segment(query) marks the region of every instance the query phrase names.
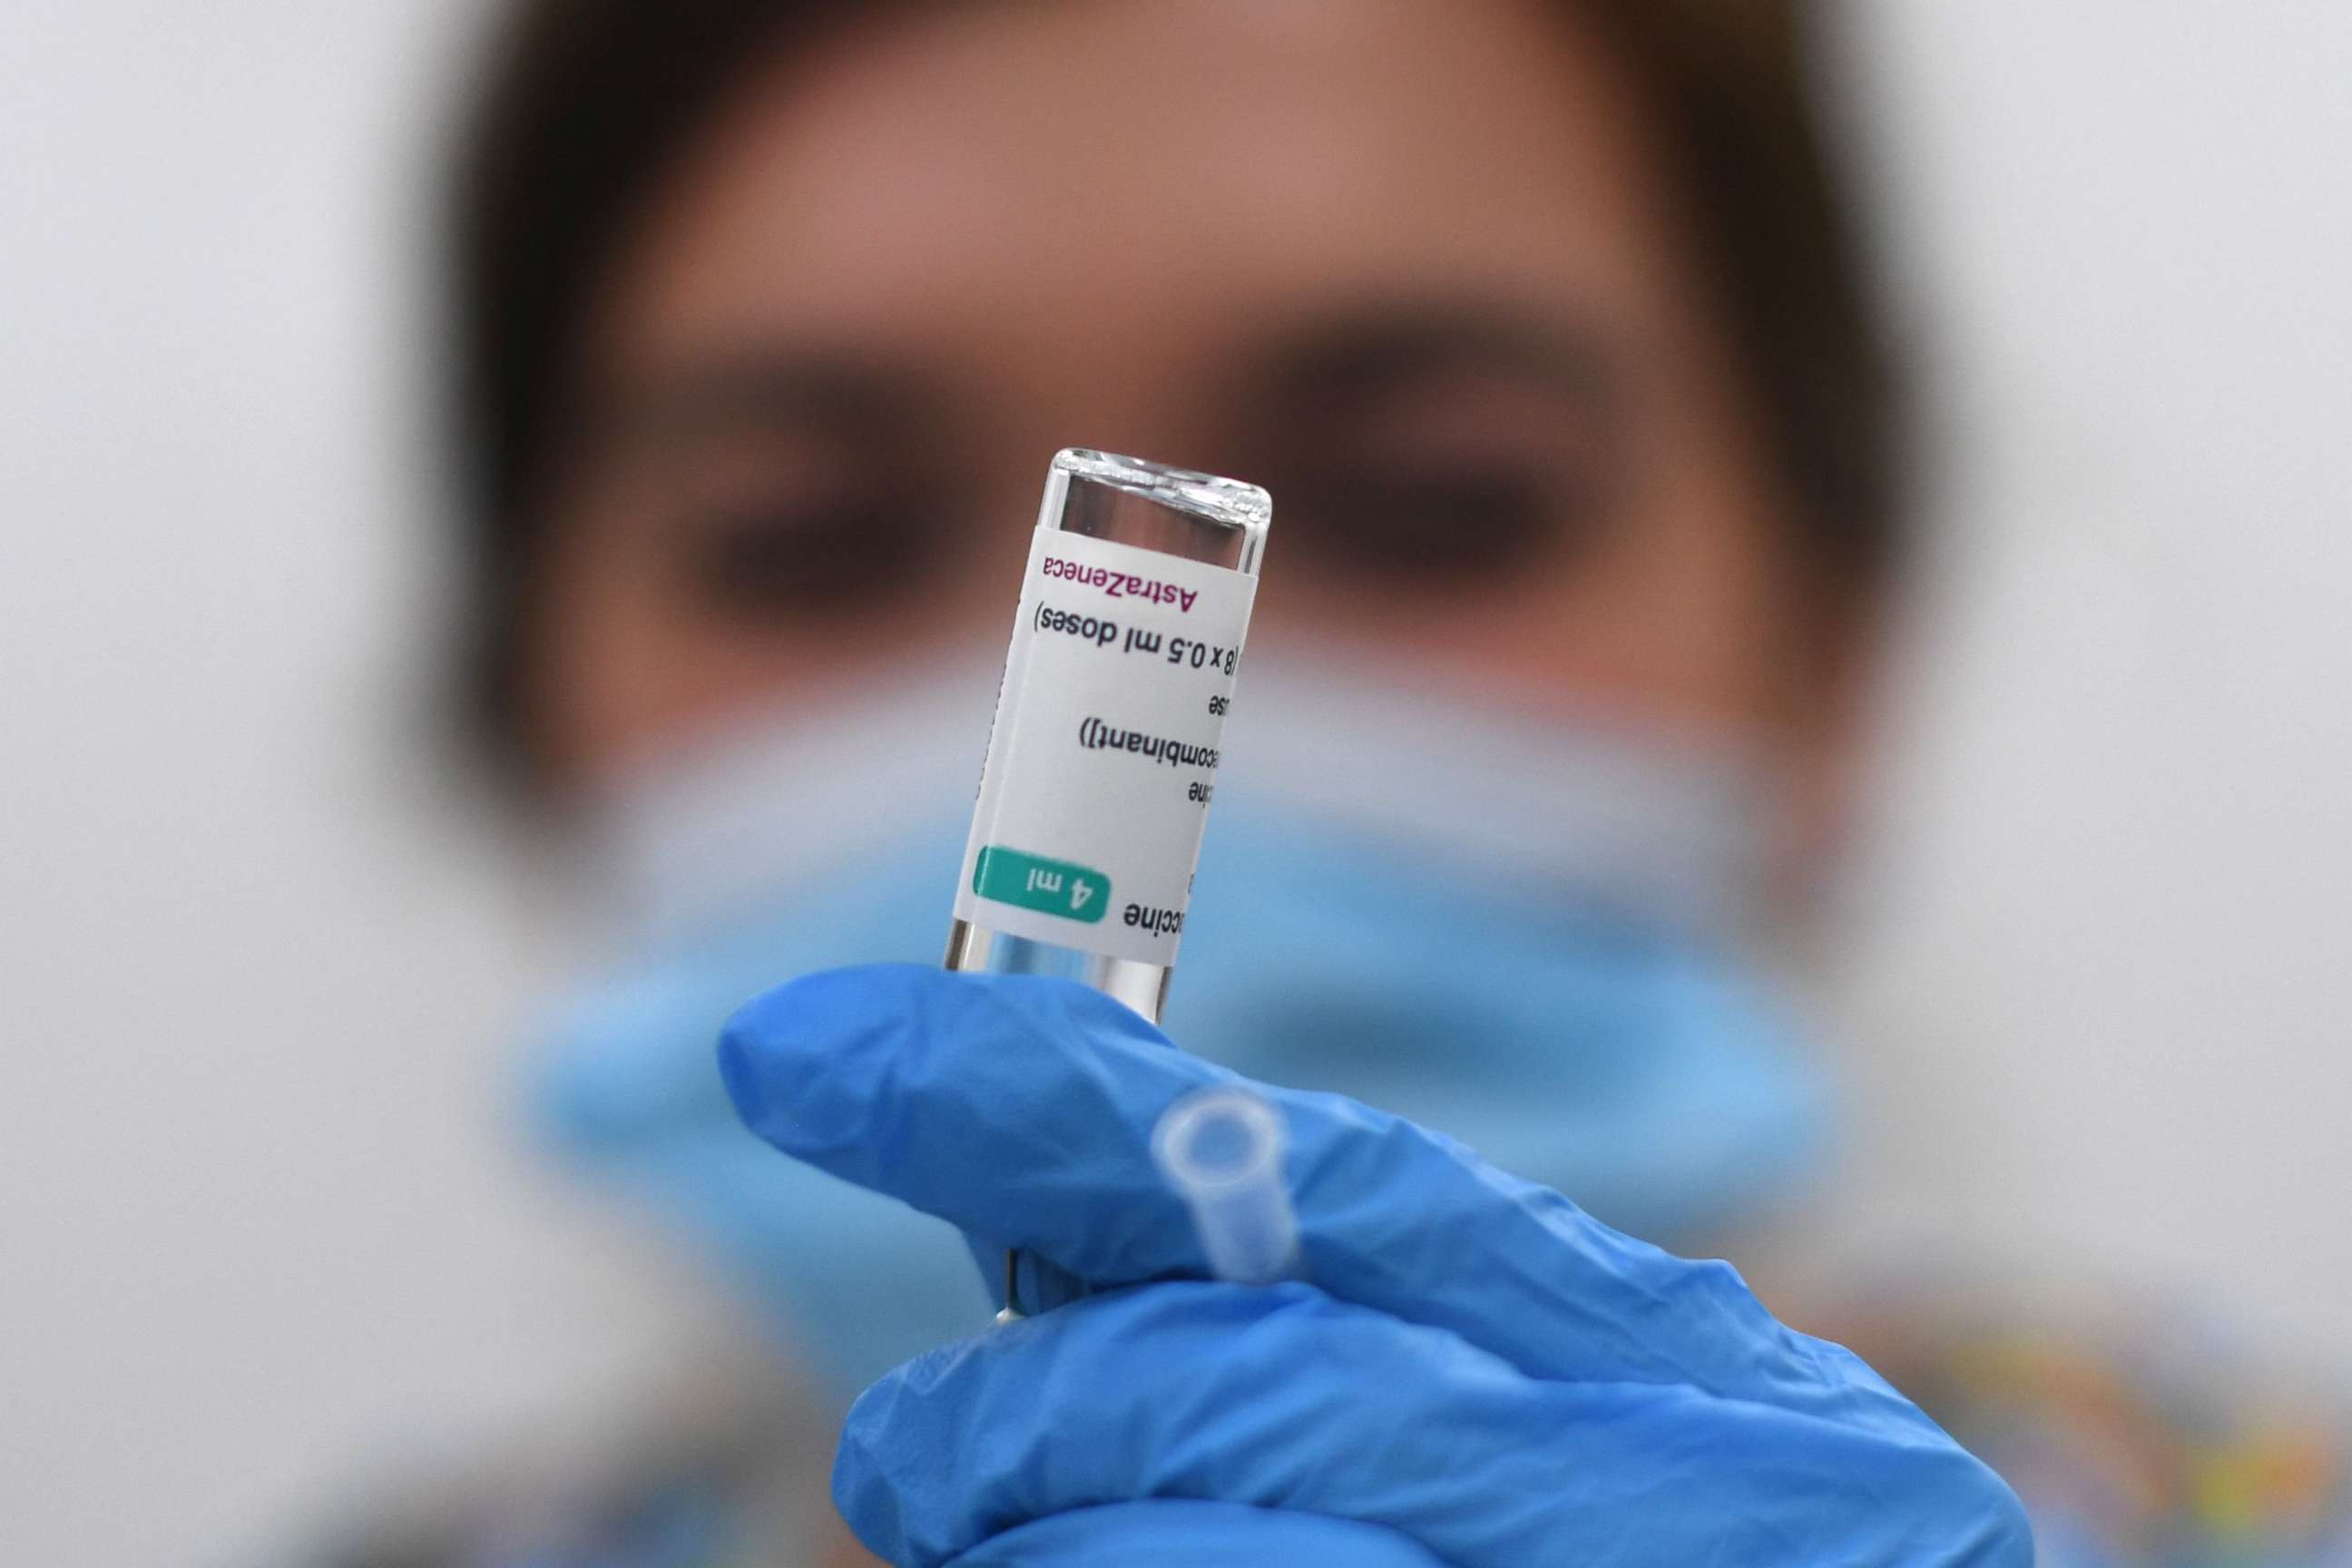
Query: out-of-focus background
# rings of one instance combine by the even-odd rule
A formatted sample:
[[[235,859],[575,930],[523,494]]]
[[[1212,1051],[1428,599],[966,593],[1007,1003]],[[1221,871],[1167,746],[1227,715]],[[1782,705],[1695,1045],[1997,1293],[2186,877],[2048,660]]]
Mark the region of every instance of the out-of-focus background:
[[[0,1557],[96,1565],[228,1557],[259,1546],[387,1464],[426,1466],[631,1385],[712,1310],[531,1165],[510,1134],[505,1039],[541,975],[510,865],[434,743],[432,655],[448,595],[426,384],[435,367],[425,231],[432,162],[485,16],[455,0],[301,6],[242,0],[13,0],[0,48]],[[1844,37],[1841,100],[1932,397],[1936,548],[1907,641],[1839,992],[1855,1101],[1832,1239],[1859,1267],[1896,1263],[1921,1242],[2019,1285],[2093,1279],[2207,1310],[2282,1363],[2352,1370],[2352,9],[2323,0],[1870,1]]]

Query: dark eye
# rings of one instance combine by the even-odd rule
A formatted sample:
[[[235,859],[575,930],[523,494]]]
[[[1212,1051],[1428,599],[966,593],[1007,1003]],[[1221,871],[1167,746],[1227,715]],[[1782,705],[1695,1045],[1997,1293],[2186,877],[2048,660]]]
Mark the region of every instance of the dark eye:
[[[672,554],[677,578],[699,609],[742,621],[844,616],[874,609],[920,592],[944,565],[949,535],[941,510],[909,498],[875,497],[782,507],[736,506],[693,520],[681,528]]]
[[[1587,542],[1596,527],[1599,509],[1593,487],[1580,476],[1538,464],[1387,465],[1370,461],[1330,473],[1291,475],[1287,488],[1276,491],[1286,546],[1313,551],[1322,565],[1362,578],[1402,583],[1431,580],[1451,585],[1475,586],[1538,562],[1549,562]]]

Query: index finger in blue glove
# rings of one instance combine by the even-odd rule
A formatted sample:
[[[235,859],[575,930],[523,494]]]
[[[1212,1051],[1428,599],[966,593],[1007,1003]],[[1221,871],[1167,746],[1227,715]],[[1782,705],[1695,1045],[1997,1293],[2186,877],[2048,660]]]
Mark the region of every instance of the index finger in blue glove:
[[[1406,1537],[1382,1527],[1332,1517],[1187,1499],[1158,1499],[1073,1509],[1008,1529],[951,1559],[953,1568],[1203,1568],[1203,1564],[1345,1564],[1347,1568],[1448,1568],[1444,1563]]]
[[[1169,1281],[1111,1293],[931,1352],[891,1373],[859,1399],[845,1425],[833,1478],[835,1504],[861,1541],[903,1568],[933,1568],[1030,1521],[1106,1502],[1186,1497],[1349,1520],[1396,1532],[1462,1568],[1700,1563],[1984,1567],[2029,1560],[2029,1536],[2010,1490],[1914,1410],[1900,1420],[1831,1420],[1756,1402],[1717,1399],[1686,1386],[1538,1381],[1454,1335],[1332,1299],[1304,1284],[1260,1288]],[[1235,1561],[1282,1561],[1269,1551]]]
[[[1206,1272],[1187,1212],[1156,1171],[1148,1148],[1155,1121],[1181,1095],[1236,1075],[1178,1050],[1130,1009],[1082,985],[1034,977],[960,975],[897,964],[834,971],[792,982],[747,1005],[726,1027],[720,1052],[724,1079],[746,1123],[782,1152],[944,1218],[993,1245],[1032,1249],[1078,1278],[1107,1285]],[[1539,1378],[1689,1384],[1710,1394],[1844,1414],[1862,1405],[1910,1407],[1846,1352],[1783,1329],[1724,1264],[1686,1262],[1607,1228],[1559,1195],[1495,1170],[1461,1144],[1338,1096],[1260,1088],[1288,1122],[1290,1173],[1308,1276],[1328,1294],[1454,1332]]]

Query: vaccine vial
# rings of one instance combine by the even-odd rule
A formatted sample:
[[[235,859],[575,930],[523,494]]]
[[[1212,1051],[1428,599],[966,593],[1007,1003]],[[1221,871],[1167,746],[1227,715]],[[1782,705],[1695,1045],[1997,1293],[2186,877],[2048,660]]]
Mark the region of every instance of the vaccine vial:
[[[945,963],[950,970],[1056,975],[1090,984],[1158,1023],[1177,954],[1248,626],[1272,505],[1266,491],[1246,483],[1092,450],[1065,449],[1052,460],[1024,575],[955,903]]]

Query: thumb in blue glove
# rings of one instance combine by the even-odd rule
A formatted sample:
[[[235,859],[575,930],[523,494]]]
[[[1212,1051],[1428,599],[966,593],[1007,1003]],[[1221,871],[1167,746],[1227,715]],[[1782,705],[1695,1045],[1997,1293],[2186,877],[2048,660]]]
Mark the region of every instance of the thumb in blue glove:
[[[1153,1168],[1149,1137],[1168,1104],[1234,1075],[1178,1051],[1132,1012],[1083,987],[1034,978],[961,976],[897,966],[832,972],[782,986],[739,1013],[721,1043],[724,1078],[746,1122],[782,1152],[952,1221],[986,1248],[1020,1247],[1104,1292],[919,1358],[871,1388],[850,1413],[835,1473],[835,1500],[861,1541],[899,1565],[1298,1560],[1489,1568],[1591,1563],[2027,1564],[2032,1549],[2021,1511],[2007,1488],[1849,1352],[1778,1324],[1725,1264],[1685,1262],[1601,1226],[1563,1198],[1498,1172],[1456,1143],[1339,1097],[1259,1088],[1285,1117],[1307,1284],[1251,1289],[1211,1283],[1184,1209]]]

